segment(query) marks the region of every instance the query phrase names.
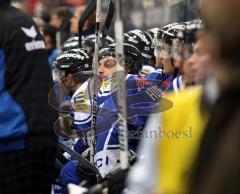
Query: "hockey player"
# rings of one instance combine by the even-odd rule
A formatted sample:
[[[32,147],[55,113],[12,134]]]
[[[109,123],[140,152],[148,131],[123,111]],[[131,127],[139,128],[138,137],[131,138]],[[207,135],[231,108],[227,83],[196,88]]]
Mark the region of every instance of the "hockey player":
[[[146,32],[149,36],[151,39],[152,44],[153,42],[157,37],[157,36],[161,30],[161,28],[150,28],[152,29],[148,29]]]
[[[163,74],[168,75],[172,75],[175,77],[177,76],[177,72],[178,73],[173,64],[172,47],[173,41],[176,37],[176,34],[173,33],[174,29],[174,28],[177,24],[175,22],[174,24],[168,25],[163,27],[159,33],[157,39],[155,39],[154,46],[154,54],[156,59],[156,63],[154,67],[163,69]]]
[[[198,49],[196,50],[196,39],[198,33],[203,29],[203,25],[201,21],[202,20],[194,20],[186,23],[186,28],[183,33],[182,38],[183,42],[182,61],[183,61],[182,66],[182,71],[184,83],[185,81],[187,86],[188,83],[186,82],[189,82],[193,84],[199,84],[199,81],[201,80],[196,80],[195,77],[196,69],[195,71],[195,66],[191,65],[192,62],[191,62],[195,55],[194,54],[194,53],[197,54],[196,52],[197,50],[198,53]]]
[[[63,96],[63,100],[65,100],[66,96],[70,95],[76,91],[81,84],[82,83],[88,79],[92,74],[91,61],[92,63],[92,57],[87,54],[86,52],[81,49],[72,49],[61,54],[57,59],[54,65],[54,80],[60,84],[58,85],[61,90],[61,95]]]
[[[173,31],[174,34],[176,34],[176,38],[173,41],[172,54],[173,52],[173,63],[176,69],[178,69],[179,75],[174,79],[172,84],[168,89],[169,91],[173,90],[177,95],[179,91],[179,90],[196,84],[190,72],[188,72],[192,69],[189,67],[189,62],[192,63],[189,60],[192,54],[193,48],[196,41],[196,35],[198,31],[202,29],[202,24],[200,20],[193,20],[193,21],[177,24],[179,25],[174,26]]]
[[[104,177],[117,165],[119,158],[118,126],[118,122],[117,97],[116,92],[118,87],[118,83],[116,75],[116,70],[115,49],[115,45],[111,45],[106,48],[103,48],[100,52],[100,61],[99,74],[104,79],[99,93],[98,100],[99,109],[97,117],[96,145],[95,149],[94,164],[99,170],[102,176]],[[126,72],[131,74],[126,75],[127,93],[128,115],[128,126],[130,135],[135,132],[140,134],[142,128],[146,121],[147,117],[157,104],[157,99],[153,100],[147,91],[147,88],[154,84],[151,81],[155,82],[157,77],[168,78],[160,73],[160,72],[152,74],[152,79],[145,79],[135,75],[129,75],[132,74],[138,74],[141,68],[142,63],[141,56],[141,52],[133,46],[125,43],[125,60]],[[67,167],[62,170],[62,176],[69,174],[75,175],[69,172],[77,169],[77,163],[73,164],[73,162]],[[138,142],[138,137],[130,136],[129,141],[129,149],[135,150]],[[86,132],[90,129],[90,122],[88,126],[85,123],[77,126],[79,131]],[[77,184],[81,183],[79,177],[83,178],[80,174],[73,183]],[[163,81],[161,92],[167,85]],[[92,173],[86,170],[84,175]],[[162,94],[158,93],[158,98],[160,98]],[[85,176],[86,180],[91,176]],[[103,93],[100,92],[102,88]]]
[[[213,61],[206,48],[208,39],[202,33],[196,37],[199,37],[194,48],[194,57],[191,59],[194,66],[197,67],[195,76],[205,84],[204,89],[200,87],[193,87],[181,90],[177,96],[173,93],[167,94],[170,99],[174,102],[174,107],[170,110],[162,114],[160,125],[150,124],[150,128],[145,129],[149,131],[160,127],[165,134],[174,133],[177,135],[170,139],[167,135],[159,140],[144,139],[141,144],[140,152],[145,154],[144,160],[138,162],[130,174],[129,181],[129,189],[132,191],[128,193],[144,193],[148,192],[157,184],[157,190],[166,193],[187,193],[189,186],[189,182],[191,178],[191,172],[198,147],[209,115],[209,108],[214,104],[219,92],[214,81],[208,79],[212,73],[211,67],[213,66]],[[134,174],[140,171],[145,171],[145,178],[139,178]],[[145,187],[142,187],[139,192],[135,189],[145,182]],[[182,135],[185,133],[184,136],[179,136],[179,132],[178,129],[182,129]],[[159,114],[155,118],[159,119]],[[172,121],[173,116],[176,120]],[[148,168],[148,172],[144,170]],[[187,136],[187,131],[189,132]]]
[[[68,50],[75,49],[79,48],[79,37],[77,36],[73,36],[69,38],[68,38],[64,44],[63,45],[62,50],[61,48],[62,52],[64,52]]]
[[[63,52],[57,59],[55,63],[55,79],[59,82],[60,91],[62,91],[62,97],[59,103],[60,112],[64,112],[66,114],[61,114],[60,118],[56,123],[55,127],[58,127],[57,131],[62,131],[66,134],[70,135],[74,134],[72,132],[78,123],[79,115],[78,113],[79,109],[83,109],[82,103],[78,103],[84,100],[84,92],[88,89],[86,89],[88,81],[92,75],[92,59],[91,55],[87,54],[83,49],[74,49]],[[79,140],[74,140],[76,141],[71,143],[74,150],[81,154],[89,147],[85,138],[80,138]],[[71,173],[67,177],[61,173],[60,179],[63,177],[62,184],[62,192],[65,193],[67,189],[64,183],[69,181]],[[67,168],[70,169],[73,164],[77,163],[77,161],[71,161],[64,166],[63,169]],[[88,117],[82,118],[87,115],[81,114],[81,121],[85,119],[85,120],[90,119],[89,115],[86,116]],[[68,159],[72,159],[70,155],[64,152],[64,156]],[[85,102],[84,107],[89,107],[86,101]],[[71,116],[69,115],[69,111],[71,111]],[[60,141],[64,140],[61,137]],[[77,183],[73,181],[69,182]]]
[[[83,38],[82,43],[82,48],[89,54],[93,56],[95,47],[95,35],[91,34],[93,35],[89,35]],[[67,50],[79,48],[79,37],[77,36],[73,36],[66,41],[63,46],[62,51],[66,51]],[[108,45],[114,43],[114,41],[110,36],[106,36],[106,45]]]
[[[95,35],[91,35],[84,37],[82,41],[82,47],[86,52],[90,54],[91,53],[93,55],[95,47]],[[114,39],[113,39],[109,36],[107,35],[105,39],[106,43],[106,45],[108,45],[114,43]],[[100,37],[100,41],[102,42],[102,37]],[[104,47],[101,44],[100,48]]]
[[[143,31],[137,29],[133,30],[132,30],[124,34],[124,42],[132,45],[142,52],[143,63],[142,70],[138,73],[142,76],[144,76],[150,73],[155,71],[154,65],[155,63],[154,55],[154,51],[152,47],[152,43],[151,39],[149,35]]]
[[[100,59],[99,66],[99,75],[103,81],[99,90],[97,102],[99,108],[97,116],[96,146],[95,148],[94,163],[104,178],[117,164],[119,159],[118,121],[117,96],[117,91],[119,82],[116,75],[117,67],[117,63],[115,57],[115,46],[114,44],[102,49],[101,48],[99,55]],[[171,77],[162,74],[162,71],[157,71],[143,78],[138,75],[142,65],[142,53],[135,47],[128,44],[124,44],[125,59],[124,57],[125,66],[127,95],[128,113],[127,120],[130,137],[129,138],[129,150],[136,150],[138,142],[139,136],[141,136],[141,130],[145,124],[149,114],[157,107],[159,98],[161,98],[164,91],[170,83]],[[90,130],[91,123],[85,122],[81,124],[80,119],[76,126],[76,130],[86,133]],[[62,170],[62,175],[67,174],[71,171],[75,171],[78,165],[72,162]],[[80,184],[79,175],[75,180],[79,180],[72,183]],[[85,172],[86,175],[92,172]],[[85,180],[90,177],[85,176]],[[83,114],[82,110],[79,114]],[[88,112],[88,113],[90,117],[90,112]],[[73,175],[75,173],[69,173]]]
[[[102,88],[106,98],[99,103],[100,109],[98,113],[97,132],[97,136],[98,140],[96,146],[95,164],[103,175],[105,175],[115,166],[119,156],[119,148],[117,127],[118,123],[117,106],[117,97],[116,92],[118,87],[118,83],[116,75],[117,67],[115,56],[115,45],[111,45],[99,51],[100,62],[99,73],[103,80]],[[124,44],[125,54],[125,71],[129,74],[126,74],[126,83],[127,93],[126,95],[128,107],[128,116],[129,132],[135,132],[138,128],[140,133],[146,121],[147,117],[157,104],[158,99],[161,97],[161,93],[165,90],[168,84],[168,76],[163,75],[161,72],[151,73],[148,77],[144,78],[137,75],[131,75],[132,73],[137,74],[141,68],[141,54],[135,47],[128,44]],[[148,89],[155,85],[159,86],[159,96],[154,99],[150,93],[152,92]],[[137,140],[133,138],[129,138],[129,147],[135,151],[137,144]],[[105,122],[104,118],[108,117],[108,122]]]
[[[190,76],[193,78],[199,78],[204,85],[187,88],[179,92],[179,96],[175,96],[174,94],[169,94],[169,98],[174,102],[175,106],[169,111],[162,114],[162,127],[165,131],[167,133],[173,129],[179,128],[186,132],[191,132],[192,135],[184,136],[190,138],[190,141],[183,141],[177,136],[170,140],[166,136],[158,142],[156,148],[156,161],[161,164],[158,166],[157,189],[167,193],[188,193],[189,185],[191,181],[193,169],[195,164],[196,154],[203,136],[205,128],[209,118],[213,105],[216,101],[219,95],[219,88],[215,79],[214,80],[212,68],[215,66],[212,56],[208,53],[209,49],[207,45],[208,39],[206,35],[202,34],[198,36],[198,38],[194,50],[193,56],[188,59],[192,61],[190,67],[194,65],[194,71],[189,71],[194,73]],[[172,117],[179,118],[174,122],[170,121]],[[173,165],[172,161],[177,161],[177,165]],[[178,150],[176,153],[176,146]]]
[[[191,49],[195,39],[194,36],[197,30],[197,25],[195,25],[196,21],[192,21],[190,22],[169,24],[165,26],[160,30],[155,39],[153,44],[154,46],[154,51],[156,59],[156,66],[163,68],[163,74],[173,74],[174,78],[173,82],[167,90],[169,91],[174,90],[177,94],[179,90],[184,88],[186,84],[187,85],[192,85],[191,78],[183,74],[183,65],[186,60],[190,57],[191,53]]]

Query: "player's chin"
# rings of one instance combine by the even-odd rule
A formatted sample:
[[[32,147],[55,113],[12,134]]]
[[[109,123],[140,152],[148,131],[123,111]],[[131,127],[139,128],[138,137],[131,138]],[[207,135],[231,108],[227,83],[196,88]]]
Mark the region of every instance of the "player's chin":
[[[99,76],[100,79],[104,79],[104,77],[105,77],[103,73],[102,74],[100,71]]]

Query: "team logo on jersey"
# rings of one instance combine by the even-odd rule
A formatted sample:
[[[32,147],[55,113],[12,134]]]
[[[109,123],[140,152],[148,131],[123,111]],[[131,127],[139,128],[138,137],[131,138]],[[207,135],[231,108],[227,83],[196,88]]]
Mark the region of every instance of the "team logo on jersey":
[[[136,79],[135,77],[136,83],[138,90],[140,90],[151,85],[151,81],[149,79],[136,77]]]
[[[87,109],[91,106],[88,104],[87,105],[86,94],[83,92],[81,92],[77,95],[79,96],[74,97],[74,105],[75,111],[84,111],[89,110]]]
[[[26,35],[31,38],[34,39],[36,38],[37,34],[37,32],[34,26],[30,26],[32,27],[28,29],[29,28],[21,27],[22,30],[25,34]]]
[[[45,44],[43,40],[39,40],[35,41],[35,39],[37,36],[37,32],[34,26],[32,26],[29,28],[21,27],[21,29],[24,33],[27,36],[33,39],[32,42],[29,42],[25,43],[25,47],[27,51],[31,51],[35,50],[44,49],[46,48]]]

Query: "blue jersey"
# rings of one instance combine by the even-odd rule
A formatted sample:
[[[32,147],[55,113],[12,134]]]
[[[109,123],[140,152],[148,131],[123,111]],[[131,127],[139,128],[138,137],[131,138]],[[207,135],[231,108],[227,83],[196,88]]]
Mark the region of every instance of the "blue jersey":
[[[119,159],[119,153],[118,126],[119,122],[118,113],[117,95],[118,83],[117,77],[114,76],[105,80],[104,80],[98,91],[97,103],[98,107],[97,124],[95,152],[94,159],[94,163],[103,177],[110,172],[112,168],[116,165]],[[171,83],[172,77],[163,75],[161,71],[159,70],[143,77],[131,75],[126,76],[126,89],[127,113],[128,133],[129,131],[128,145],[129,149],[134,150],[136,149],[138,141],[138,137],[131,136],[137,131],[141,131],[145,124],[148,116],[158,105],[158,100],[166,89]],[[73,128],[77,129],[79,131],[89,131],[91,124],[92,79],[90,79],[81,86],[73,95],[71,101],[71,107],[74,120]],[[77,161],[71,161],[65,165],[61,172],[61,183],[63,192],[66,192],[66,185],[69,183],[79,184],[80,181],[76,174],[76,169]],[[80,138],[74,146],[74,150],[81,154],[89,146],[86,138]]]
[[[61,169],[60,176],[61,190],[62,194],[67,194],[68,192],[67,186],[70,182],[71,183],[78,185],[80,184],[80,180],[77,175],[77,167],[78,161],[74,160],[71,161],[65,164],[63,168]]]
[[[172,76],[167,76],[162,74],[162,71],[159,70],[144,77],[133,75],[127,75],[126,80],[126,95],[128,118],[128,123],[133,125],[139,123],[144,123],[146,122],[141,120],[136,118],[141,118],[141,115],[149,115],[153,108],[157,103],[159,99],[168,86],[170,85],[172,80]],[[73,111],[74,121],[74,128],[78,130],[88,130],[91,122],[91,108],[92,94],[89,93],[90,88],[92,88],[91,80],[83,86],[77,90],[72,99],[71,105]],[[117,112],[117,99],[118,81],[116,75],[106,80],[104,80],[99,90],[97,99],[98,111],[98,116],[97,120],[99,124],[105,116],[109,113],[113,113]],[[109,127],[113,123],[108,119]]]
[[[98,108],[96,134],[96,140],[94,162],[100,173],[104,176],[115,166],[119,158],[118,124],[119,124],[118,112],[117,91],[118,85],[117,78],[113,76],[113,77],[102,84],[105,84],[101,86],[102,90],[99,96],[98,101]],[[132,131],[141,130],[144,126],[149,115],[152,111],[158,107],[158,101],[161,97],[163,93],[170,84],[173,76],[167,76],[163,75],[161,71],[157,71],[144,77],[132,75],[127,75],[126,80],[126,92],[127,114],[127,121],[130,135]],[[83,125],[75,125],[77,130],[86,131],[90,131],[91,122],[87,123],[83,123]],[[129,148],[136,149],[137,144],[137,140],[131,137],[131,134],[129,137]]]

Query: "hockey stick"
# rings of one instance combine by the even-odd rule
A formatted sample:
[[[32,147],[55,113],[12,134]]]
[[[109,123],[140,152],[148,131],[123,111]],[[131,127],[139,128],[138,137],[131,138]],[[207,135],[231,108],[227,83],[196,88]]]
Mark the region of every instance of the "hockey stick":
[[[58,169],[62,169],[63,168],[63,164],[56,158],[55,160],[55,164]]]
[[[96,1],[94,0],[90,0],[85,10],[79,20],[78,27],[79,44],[79,48],[81,48],[82,44],[81,46],[82,42],[82,30],[84,25],[86,21],[93,13],[96,9]]]
[[[126,112],[126,103],[125,96],[126,92],[125,85],[125,73],[124,60],[123,29],[123,25],[121,17],[121,9],[120,5],[121,1],[119,0],[115,0],[116,17],[114,26],[116,42],[116,57],[119,69],[118,74],[119,85],[118,90],[118,114],[120,119],[119,122],[119,134],[120,154],[120,165],[122,170],[127,169],[128,165],[128,140],[127,133]]]
[[[91,150],[90,155],[90,160],[92,164],[94,163],[94,159],[95,143],[96,128],[97,110],[97,103],[98,85],[98,69],[99,61],[98,57],[100,44],[100,26],[101,20],[100,22],[101,2],[103,0],[95,0],[97,1],[96,14],[96,22],[95,41],[95,48],[93,64],[93,93],[92,112],[92,117],[91,128],[90,137],[88,137],[88,138],[90,145]]]
[[[106,46],[106,40],[107,32],[109,29],[111,25],[113,17],[114,17],[114,13],[115,9],[114,8],[114,4],[112,0],[109,0],[109,4],[108,11],[105,21],[102,31],[102,45],[103,47]]]
[[[56,48],[57,50],[61,50],[61,43],[62,45],[61,40],[61,32],[57,31],[56,34]]]
[[[188,0],[185,0],[185,7],[184,20],[187,21],[188,21]]]
[[[94,172],[95,172],[97,176],[102,177],[97,168],[86,159],[83,157],[78,153],[70,148],[64,143],[60,141],[59,142],[58,144],[60,148],[66,152],[71,155],[72,159],[79,161],[80,161],[90,169]]]

